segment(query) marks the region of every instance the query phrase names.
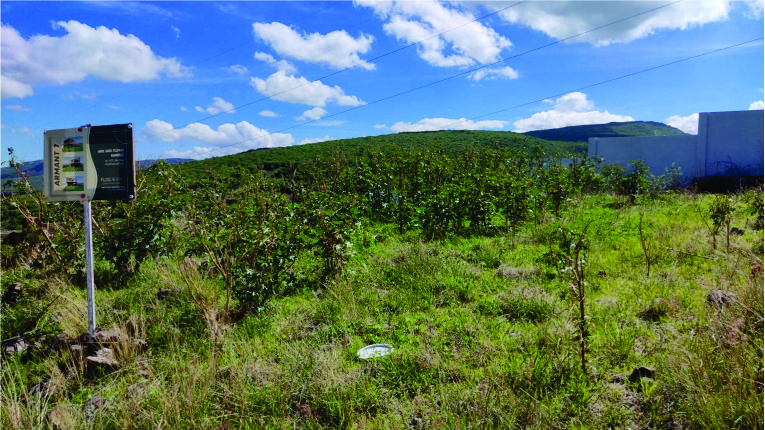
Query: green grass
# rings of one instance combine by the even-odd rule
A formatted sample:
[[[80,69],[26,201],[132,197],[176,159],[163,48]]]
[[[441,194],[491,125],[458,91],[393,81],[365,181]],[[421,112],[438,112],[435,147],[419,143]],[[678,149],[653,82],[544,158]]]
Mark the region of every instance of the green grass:
[[[416,234],[395,235],[395,225],[373,225],[369,232],[377,237],[357,253],[341,276],[323,285],[314,281],[290,296],[272,299],[265,310],[230,324],[216,317],[226,300],[219,280],[183,264],[183,250],[144,262],[142,272],[123,288],[97,289],[98,326],[122,328],[126,337],[117,349],[122,369],[106,375],[86,375],[68,352],[32,353],[25,358],[3,358],[0,419],[3,428],[46,428],[52,424],[50,410],[65,428],[274,428],[370,428],[379,429],[428,428],[763,428],[763,298],[762,262],[762,232],[747,227],[742,215],[733,220],[745,233],[731,238],[731,249],[715,249],[696,208],[709,202],[713,196],[677,194],[627,207],[612,195],[594,195],[575,200],[556,222],[578,230],[588,225],[586,260],[586,310],[590,327],[587,377],[579,369],[576,319],[579,312],[566,280],[542,262],[554,223],[528,224],[512,234],[489,237],[456,237],[424,244]],[[3,338],[50,299],[59,298],[44,318],[43,325],[58,330],[83,330],[84,293],[81,285],[35,277],[30,268],[3,271],[3,286],[20,281],[27,292],[15,306],[3,308]],[[396,348],[390,356],[366,361],[356,359],[356,350],[371,343],[389,343]],[[734,292],[737,302],[719,309],[706,305],[706,295],[714,288]],[[651,276],[647,276],[637,228],[641,213],[651,250]],[[631,384],[627,378],[638,365],[655,369],[654,378]],[[94,395],[104,398],[104,408],[89,414],[88,402]],[[51,387],[49,396],[35,395],[33,388],[41,382]],[[150,347],[144,352],[129,342],[133,338],[144,339]],[[297,266],[316,265],[305,255]],[[157,289],[177,291],[158,299]]]

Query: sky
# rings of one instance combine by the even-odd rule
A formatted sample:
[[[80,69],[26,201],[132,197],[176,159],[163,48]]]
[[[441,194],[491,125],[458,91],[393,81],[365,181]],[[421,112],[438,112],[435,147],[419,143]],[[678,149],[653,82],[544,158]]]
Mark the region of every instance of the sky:
[[[19,161],[43,159],[43,131],[81,126],[133,123],[136,158],[209,158],[255,149],[402,132],[453,129],[526,131],[575,125],[637,120],[662,122],[695,134],[699,112],[763,109],[763,1],[545,1],[382,1],[358,0],[322,2],[30,2],[2,1],[0,5],[1,141],[3,162],[12,146]]]

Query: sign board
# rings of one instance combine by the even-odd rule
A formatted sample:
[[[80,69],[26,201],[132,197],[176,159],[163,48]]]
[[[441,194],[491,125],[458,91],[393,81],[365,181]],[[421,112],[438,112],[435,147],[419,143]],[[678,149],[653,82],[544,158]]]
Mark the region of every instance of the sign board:
[[[44,193],[49,201],[115,200],[130,200],[135,198],[135,163],[132,124],[116,124],[118,125],[94,126],[46,131],[44,135]]]

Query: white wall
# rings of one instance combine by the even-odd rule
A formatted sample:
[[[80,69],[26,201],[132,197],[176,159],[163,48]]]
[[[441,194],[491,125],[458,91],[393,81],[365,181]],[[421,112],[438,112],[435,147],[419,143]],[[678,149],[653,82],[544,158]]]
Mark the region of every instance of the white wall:
[[[681,168],[683,175],[686,179],[698,177],[733,174],[742,175],[763,175],[765,151],[763,143],[763,136],[765,132],[765,117],[762,110],[706,113],[699,113],[699,135],[644,137],[604,138],[589,138],[588,153],[590,157],[603,157],[604,164],[614,164],[629,168],[630,161],[641,158],[654,174],[660,174],[673,163]]]
[[[742,175],[763,175],[763,154],[764,110],[753,110],[751,111],[706,113],[699,114],[699,154],[705,153],[705,160],[704,171],[698,176],[712,176],[733,174]]]

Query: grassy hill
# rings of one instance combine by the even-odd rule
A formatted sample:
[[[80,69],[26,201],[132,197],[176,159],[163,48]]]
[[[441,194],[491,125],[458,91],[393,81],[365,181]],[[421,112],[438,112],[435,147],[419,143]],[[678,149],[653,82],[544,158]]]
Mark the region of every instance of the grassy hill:
[[[620,137],[643,136],[662,136],[681,135],[687,134],[675,128],[662,123],[647,121],[634,121],[630,122],[613,122],[604,124],[573,126],[558,128],[532,131],[524,133],[526,135],[548,140],[571,142],[587,142],[590,137]]]
[[[182,170],[191,174],[207,170],[218,171],[239,167],[248,169],[259,166],[264,169],[278,173],[292,164],[313,159],[318,156],[333,153],[342,154],[347,157],[356,157],[369,149],[392,150],[396,148],[437,148],[450,152],[458,153],[473,149],[487,148],[532,150],[538,146],[547,153],[568,152],[586,152],[586,145],[569,142],[556,142],[516,133],[500,131],[483,131],[459,130],[452,131],[414,132],[336,140],[297,146],[252,150],[247,152],[192,162],[184,164]]]

